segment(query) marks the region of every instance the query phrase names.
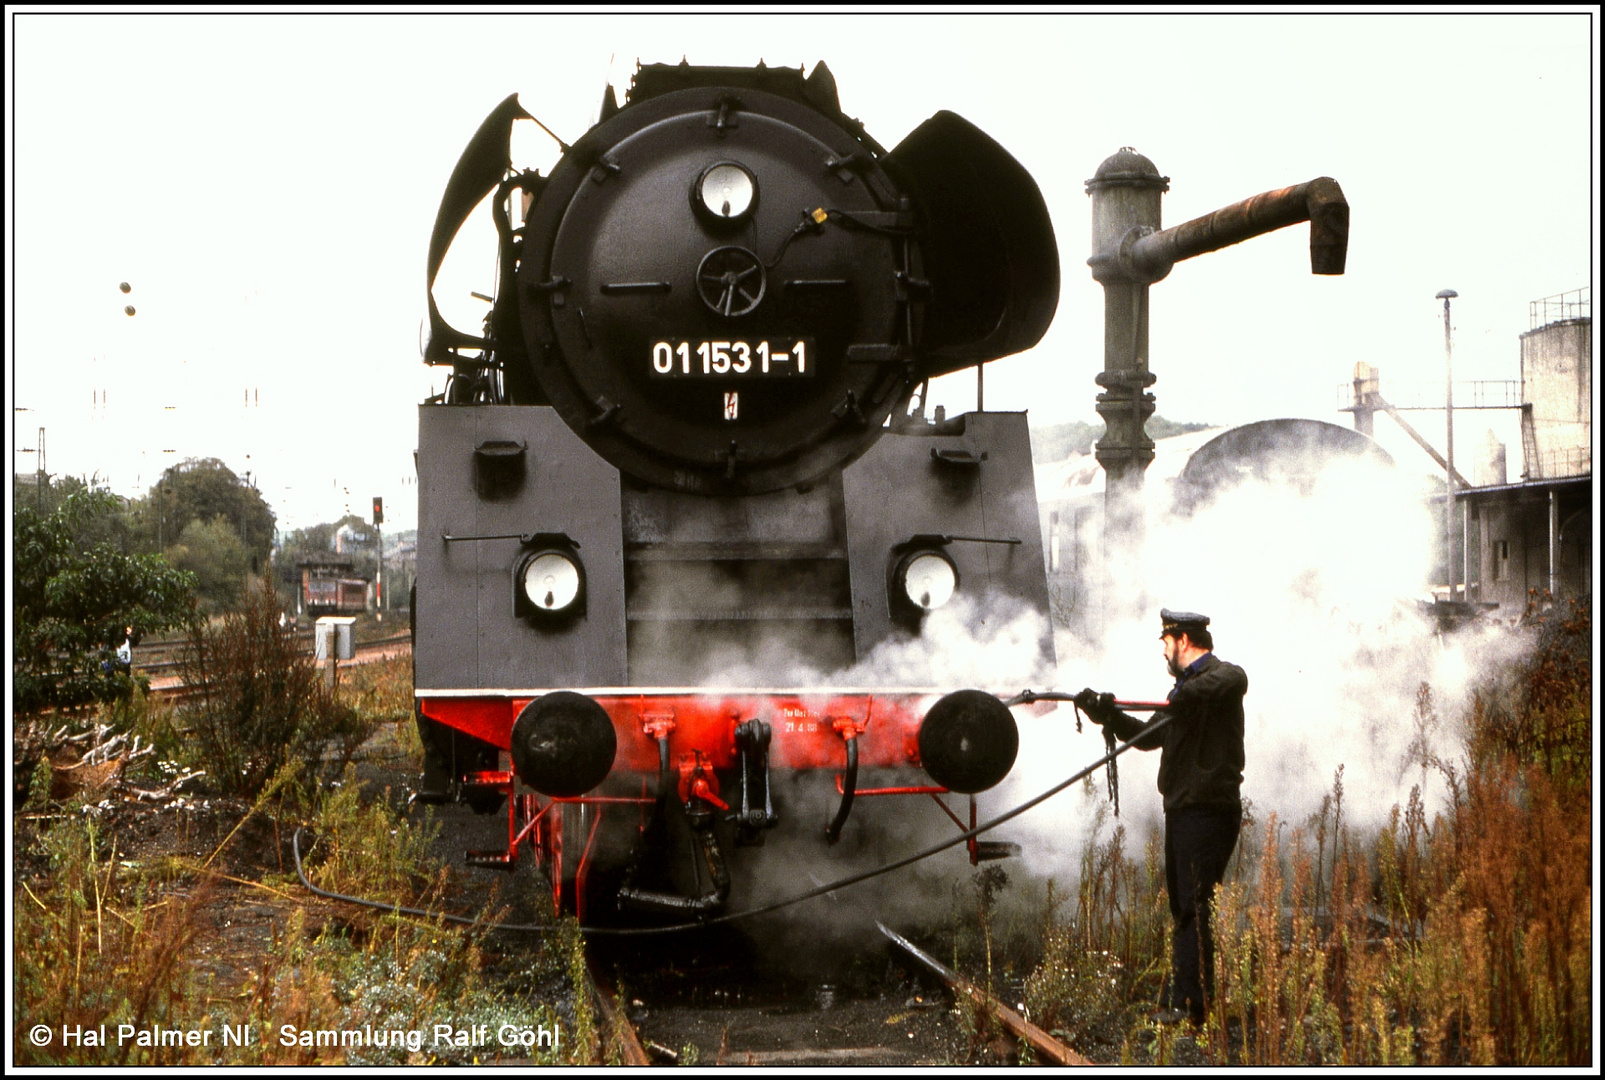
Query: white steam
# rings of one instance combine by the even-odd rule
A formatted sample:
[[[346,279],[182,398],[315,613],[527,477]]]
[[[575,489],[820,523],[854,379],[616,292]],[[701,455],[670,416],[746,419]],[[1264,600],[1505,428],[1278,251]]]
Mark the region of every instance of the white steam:
[[[926,617],[919,637],[900,635],[882,642],[862,662],[843,670],[823,674],[785,661],[788,650],[775,648],[771,665],[740,665],[724,670],[716,681],[725,685],[774,685],[846,688],[986,689],[1005,694],[1053,681],[1045,646],[1050,630],[1044,614],[1013,598],[959,596]],[[766,837],[762,848],[741,850],[733,856],[730,910],[741,910],[781,900],[930,847],[956,835],[961,830],[923,794],[857,798],[838,844],[826,845],[823,833],[841,801],[829,774],[772,773],[781,826]],[[794,963],[824,942],[863,933],[877,918],[897,923],[941,919],[953,903],[953,885],[970,873],[966,848],[962,844],[914,866],[793,908],[763,923],[762,938]],[[930,784],[930,779],[914,769],[865,770],[859,774],[859,788]],[[944,801],[963,819],[969,806],[963,795],[947,795]],[[982,811],[994,803],[983,794]]]
[[[1171,515],[1164,489],[1148,491],[1146,544],[1112,553],[1108,573],[1126,592],[1095,641],[1060,632],[1058,688],[1073,691],[1087,685],[1132,700],[1163,700],[1172,682],[1161,655],[1159,607],[1208,614],[1217,655],[1246,669],[1244,794],[1262,824],[1271,814],[1295,827],[1318,811],[1342,765],[1345,819],[1359,827],[1378,825],[1419,783],[1430,810],[1442,807],[1446,790],[1441,774],[1421,766],[1423,751],[1459,766],[1462,742],[1454,721],[1466,711],[1474,678],[1525,648],[1524,639],[1502,628],[1469,629],[1443,639],[1419,612],[1436,526],[1418,494],[1392,469],[1364,460],[1341,460],[1309,470],[1320,478],[1305,493],[1290,485],[1247,480],[1190,517]],[[1102,772],[1079,795],[1064,794],[999,831],[1023,843],[1032,870],[1073,878],[1083,848],[1109,825],[1095,819],[1105,791]],[[1088,723],[1079,737],[1068,705],[1055,714],[1023,723],[1021,763],[990,800],[1000,811],[1040,792],[1102,754],[1100,730]],[[1159,754],[1131,751],[1119,760],[1122,816],[1138,838],[1161,819],[1162,803],[1155,786]],[[1423,683],[1429,687],[1436,723],[1418,723],[1417,694]],[[1084,537],[1090,551],[1101,548],[1101,536]]]
[[[1145,542],[1107,552],[1103,574],[1117,585],[1089,630],[1056,631],[1057,671],[1042,663],[1043,617],[1022,603],[961,598],[929,616],[920,637],[886,641],[852,669],[823,673],[787,665],[778,646],[772,663],[728,669],[717,683],[752,685],[1080,690],[1085,685],[1131,700],[1163,700],[1172,682],[1161,656],[1159,607],[1207,613],[1217,655],[1246,669],[1244,793],[1257,818],[1300,826],[1319,810],[1342,766],[1345,820],[1360,829],[1381,824],[1418,783],[1430,813],[1444,806],[1446,782],[1422,761],[1429,755],[1461,767],[1463,717],[1475,680],[1527,648],[1525,637],[1494,623],[1442,637],[1420,611],[1437,527],[1417,491],[1392,468],[1363,459],[1308,463],[1299,484],[1246,480],[1190,516],[1172,514],[1163,483],[1147,490]],[[746,874],[737,873],[732,909],[778,899],[953,836],[954,825],[923,797],[861,798],[836,848],[825,846],[822,833],[840,798],[822,776],[778,781],[795,833],[773,836]],[[1083,853],[1113,828],[1103,770],[987,836],[1021,843],[1024,858],[1004,864],[1010,871],[1074,882]],[[978,797],[983,822],[1054,786],[1105,753],[1101,731],[1089,723],[1077,734],[1074,709],[1067,704],[1040,716],[1019,707],[1021,747],[1013,772],[1000,786]],[[839,923],[847,908],[931,914],[946,909],[955,877],[969,871],[961,846],[913,869],[791,910],[795,933]],[[1162,802],[1155,785],[1160,754],[1134,751],[1119,759],[1120,820],[1127,826],[1129,858],[1161,820]],[[1100,515],[1090,515],[1083,550],[1102,550]],[[1429,687],[1434,721],[1421,722],[1417,693]],[[860,786],[910,782],[906,776],[860,777]],[[950,796],[955,812],[966,813],[964,798]]]
[[[1044,614],[1013,598],[957,596],[948,605],[927,615],[918,638],[896,638],[880,643],[861,664],[834,677],[840,685],[927,687],[953,689],[980,687],[1007,692],[1040,683],[1051,675],[1044,647],[1048,630]]]

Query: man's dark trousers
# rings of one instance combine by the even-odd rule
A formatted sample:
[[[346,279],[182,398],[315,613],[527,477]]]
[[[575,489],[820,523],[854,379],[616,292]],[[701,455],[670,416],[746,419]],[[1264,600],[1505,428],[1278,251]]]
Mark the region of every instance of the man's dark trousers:
[[[1186,807],[1166,813],[1166,881],[1173,924],[1172,974],[1161,1004],[1166,1008],[1186,1009],[1196,1021],[1203,1018],[1206,988],[1213,995],[1213,947],[1209,906],[1214,888],[1222,882],[1238,838],[1241,821],[1241,809]]]

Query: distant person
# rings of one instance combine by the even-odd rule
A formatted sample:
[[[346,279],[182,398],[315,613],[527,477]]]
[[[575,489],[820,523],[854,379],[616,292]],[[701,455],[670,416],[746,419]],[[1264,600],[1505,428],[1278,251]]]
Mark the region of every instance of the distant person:
[[[1142,750],[1161,749],[1158,785],[1165,811],[1165,874],[1173,925],[1172,970],[1153,1019],[1161,1023],[1204,1022],[1207,1001],[1213,993],[1213,942],[1210,922],[1212,891],[1223,881],[1241,826],[1240,788],[1245,761],[1243,700],[1249,684],[1244,669],[1215,657],[1207,616],[1161,609],[1163,654],[1176,683],[1167,696],[1168,705],[1145,723],[1115,708],[1113,695],[1085,689],[1074,698],[1076,705],[1092,720]],[[1165,728],[1147,737],[1143,733],[1167,716],[1173,718]]]
[[[125,639],[114,651],[110,650],[102,653],[104,658],[101,665],[103,675],[109,679],[119,672],[126,673],[131,673],[132,645],[132,627],[125,627]]]

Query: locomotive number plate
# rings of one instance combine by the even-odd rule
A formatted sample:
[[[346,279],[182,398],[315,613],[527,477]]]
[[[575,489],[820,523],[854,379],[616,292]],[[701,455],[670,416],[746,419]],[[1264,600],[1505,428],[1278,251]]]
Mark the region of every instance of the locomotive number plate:
[[[651,372],[654,377],[673,378],[725,378],[813,377],[816,369],[814,338],[787,338],[754,341],[732,340],[692,340],[672,339],[653,342],[651,349]]]

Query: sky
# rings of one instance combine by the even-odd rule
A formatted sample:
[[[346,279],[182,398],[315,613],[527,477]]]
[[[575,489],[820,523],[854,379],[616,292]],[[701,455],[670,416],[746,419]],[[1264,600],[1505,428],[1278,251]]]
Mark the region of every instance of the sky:
[[[1020,159],[1043,189],[1059,244],[1062,282],[1057,318],[1037,348],[987,366],[986,406],[1029,410],[1034,424],[1092,420],[1102,352],[1102,293],[1087,269],[1089,206],[1083,182],[1118,148],[1135,147],[1171,179],[1163,220],[1174,225],[1254,194],[1328,175],[1339,181],[1353,210],[1346,275],[1311,276],[1304,225],[1182,263],[1151,292],[1150,358],[1159,415],[1223,425],[1291,415],[1350,424],[1339,397],[1358,360],[1378,366],[1389,398],[1442,400],[1446,356],[1440,290],[1452,287],[1455,380],[1515,380],[1531,301],[1591,285],[1594,267],[1598,21],[1582,9],[1424,13],[845,13],[839,12],[238,14],[8,11],[7,350],[14,469],[34,471],[43,427],[48,472],[98,476],[121,495],[142,495],[165,467],[191,457],[217,457],[257,485],[287,531],[385,504],[386,531],[416,525],[416,404],[443,384],[419,359],[428,236],[448,174],[480,122],[508,93],[570,143],[594,121],[608,79],[622,91],[636,62],[830,66],[845,109],[888,149],[940,108],[964,115]],[[493,286],[494,240],[486,214],[468,225],[435,291],[447,319],[474,329]],[[1492,429],[1520,456],[1514,412],[1456,413],[1456,454],[1469,456]],[[514,164],[550,169],[558,149],[534,124],[518,125]],[[974,407],[974,374],[960,373],[932,391],[950,413]],[[1428,471],[1431,463],[1383,417],[1376,433],[1402,464]],[[1415,413],[1411,420],[1441,447],[1442,413]]]

